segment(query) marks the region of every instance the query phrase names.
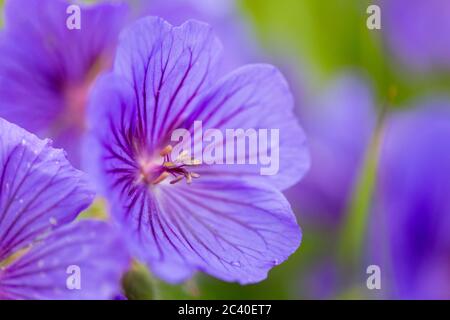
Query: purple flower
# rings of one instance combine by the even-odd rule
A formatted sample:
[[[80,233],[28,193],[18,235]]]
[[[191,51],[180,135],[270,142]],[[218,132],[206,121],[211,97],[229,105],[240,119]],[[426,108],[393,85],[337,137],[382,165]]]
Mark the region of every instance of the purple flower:
[[[367,83],[359,77],[352,75],[346,75],[338,78],[322,93],[320,98],[314,99],[301,110],[311,152],[312,164],[311,169],[302,181],[288,192],[294,200],[294,205],[301,214],[317,222],[334,224],[342,219],[347,209],[373,132],[376,119],[375,109],[373,103],[374,99]]]
[[[126,15],[126,6],[118,4],[102,4],[81,7],[81,30],[69,30],[66,21],[69,16],[65,11],[71,2],[62,0],[14,0],[5,2],[5,28],[0,35],[0,116],[44,137],[52,137],[57,147],[62,147],[68,152],[69,158],[76,165],[80,165],[80,157],[79,153],[81,138],[85,128],[85,108],[87,96],[91,86],[98,73],[109,67],[114,51],[115,42]]]
[[[383,0],[382,4],[384,27],[385,33],[388,43],[398,58],[407,66],[416,71],[438,70],[443,67],[450,68],[450,39],[448,35],[450,32],[450,2],[446,0]]]
[[[74,169],[67,161],[62,150],[53,149],[49,143],[0,118],[0,299],[107,299],[119,292],[120,278],[128,263],[127,253],[116,235],[106,223],[87,221],[69,224],[78,214],[90,204],[94,196],[86,181],[85,175]],[[67,286],[68,270],[71,266],[79,268],[81,277],[80,290],[69,290]]]
[[[179,27],[173,27],[162,19],[149,17],[139,21],[122,34],[115,63],[114,72],[100,80],[93,93],[92,105],[89,109],[92,128],[92,140],[89,150],[93,160],[95,175],[109,201],[113,215],[123,227],[134,253],[149,265],[156,275],[170,282],[182,281],[199,270],[226,281],[236,281],[243,284],[262,281],[271,268],[285,260],[300,244],[301,233],[288,203],[280,191],[296,183],[308,168],[309,162],[304,135],[293,114],[293,101],[286,82],[276,68],[266,65],[247,65],[219,79],[217,69],[220,65],[219,55],[221,47],[208,25],[190,20]],[[213,165],[199,164],[192,160],[169,159],[170,135],[177,129],[193,130],[194,121],[202,121],[203,129],[214,128],[221,130],[228,128],[279,128],[279,146],[266,145],[258,151],[280,152],[278,175],[260,176],[261,165]]]
[[[383,288],[388,295],[395,298],[420,299],[450,299],[450,201],[448,197],[450,190],[450,102],[436,99],[423,103],[414,110],[395,113],[386,124],[381,154],[373,228],[372,247],[376,249],[377,257],[370,262],[379,264],[385,277]]]

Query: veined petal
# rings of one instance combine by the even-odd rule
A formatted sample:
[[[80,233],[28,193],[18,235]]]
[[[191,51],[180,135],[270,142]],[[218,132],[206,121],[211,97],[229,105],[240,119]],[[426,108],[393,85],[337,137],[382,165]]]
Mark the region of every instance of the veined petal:
[[[204,134],[209,129],[220,129],[224,138],[221,142],[214,141],[200,145],[194,145],[194,154],[198,153],[198,148],[203,148],[202,153],[213,145],[223,150],[223,165],[205,165],[195,170],[202,175],[227,176],[238,176],[243,178],[260,180],[265,183],[269,182],[277,188],[283,190],[298,182],[309,168],[310,162],[305,135],[298,122],[293,110],[293,98],[286,81],[279,71],[274,66],[260,64],[242,67],[225,77],[207,92],[187,117],[183,125],[193,131],[194,121],[201,121]],[[225,134],[228,129],[256,130],[256,141],[246,140],[244,148],[236,148],[232,165],[227,164],[230,148],[224,144],[230,143]],[[262,165],[261,156],[271,157],[271,163]],[[236,164],[238,158],[244,159],[245,164]],[[264,175],[261,170],[264,166],[268,170]],[[278,132],[278,139],[274,138],[274,132]]]
[[[0,118],[0,257],[0,261],[30,244],[46,232],[56,227],[71,221],[92,202],[94,193],[88,184],[85,175],[81,172],[73,168],[67,160],[63,151],[52,148],[48,140],[42,140],[20,128]]]
[[[156,147],[166,139],[168,134],[177,127],[195,102],[201,91],[208,87],[216,77],[217,60],[222,47],[208,25],[194,21],[189,21],[179,27],[173,27],[162,19],[154,17],[148,17],[138,21],[122,33],[115,63],[114,72],[125,77],[133,89],[135,98],[138,118],[138,123],[147,134],[150,146]]]
[[[290,207],[283,195],[274,189],[234,180],[226,180],[218,181],[206,178],[198,180],[190,186],[185,184],[173,185],[161,185],[151,191],[144,187],[133,191],[130,196],[118,197],[112,206],[113,212],[127,231],[134,245],[135,254],[148,263],[155,274],[168,282],[178,282],[184,280],[197,270],[205,272],[222,280],[244,284],[254,283],[265,279],[269,270],[287,259],[300,245],[301,233]]]
[[[130,261],[126,248],[115,230],[106,223],[97,221],[89,221],[85,220],[62,227],[55,231],[34,246],[20,258],[0,272],[0,298],[17,299],[111,299],[120,293],[120,280],[129,265]]]
[[[93,90],[88,108],[88,123],[89,133],[84,140],[83,156],[86,161],[83,164],[95,183],[98,191],[106,196],[112,183],[116,185],[115,180],[109,177],[120,177],[120,181],[127,183],[135,180],[139,170],[137,160],[142,149],[146,149],[147,138],[138,120],[136,102],[134,98],[133,88],[120,76],[112,73],[103,76],[98,80]],[[126,175],[126,179],[122,175]]]
[[[213,27],[214,31],[222,43],[226,53],[221,61],[220,66],[221,70],[228,72],[261,56],[262,53],[258,45],[258,41],[253,35],[250,24],[239,12],[237,2],[233,0],[173,0],[169,1],[161,0],[141,0],[137,2],[143,15],[151,14],[165,19],[170,23],[174,25],[179,25],[190,19],[195,19],[199,21],[205,21]]]

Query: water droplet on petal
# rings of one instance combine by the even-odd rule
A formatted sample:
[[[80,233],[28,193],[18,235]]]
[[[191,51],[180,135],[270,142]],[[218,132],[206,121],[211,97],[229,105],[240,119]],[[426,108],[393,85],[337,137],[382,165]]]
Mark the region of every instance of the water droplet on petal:
[[[278,259],[274,259],[272,262],[272,263],[274,266],[279,265],[279,260]]]
[[[235,266],[236,267],[241,267],[241,263],[238,261],[234,261],[230,263],[232,264],[231,265]]]
[[[54,226],[58,224],[56,223],[58,223],[56,218],[52,217],[49,219],[49,223]]]

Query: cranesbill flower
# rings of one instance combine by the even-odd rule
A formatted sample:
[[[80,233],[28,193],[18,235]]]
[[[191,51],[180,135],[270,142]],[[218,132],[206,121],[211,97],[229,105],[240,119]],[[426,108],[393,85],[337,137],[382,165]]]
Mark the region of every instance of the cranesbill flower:
[[[198,270],[227,281],[235,281],[245,284],[263,280],[271,268],[285,260],[300,244],[301,232],[288,203],[280,191],[292,185],[299,180],[308,168],[309,162],[304,135],[293,114],[293,101],[287,83],[276,68],[266,65],[247,65],[219,79],[216,71],[220,64],[219,54],[221,47],[208,25],[190,20],[178,28],[161,19],[150,17],[138,21],[122,34],[115,62],[114,72],[100,80],[94,91],[89,113],[92,128],[91,155],[96,157],[94,174],[110,203],[112,214],[123,226],[133,252],[150,266],[154,274],[170,282],[182,281]],[[173,146],[170,137],[174,130],[182,128],[191,131],[196,121],[201,121],[203,130],[233,128],[279,129],[279,145],[267,145],[259,150],[279,153],[279,169],[277,175],[265,176],[260,174],[261,165],[248,163],[240,165],[213,164],[209,165],[186,157],[180,153],[180,158],[170,158],[170,150]]]
[[[436,71],[442,68],[450,69],[450,39],[448,35],[450,32],[450,2],[446,0],[430,0],[426,1],[418,0],[382,0],[383,30],[389,45],[394,53],[404,65],[413,70],[422,71]]]
[[[126,15],[126,6],[118,3],[105,3],[89,6],[81,6],[80,17],[80,29],[69,30],[67,23],[69,15],[66,11],[72,2],[63,0],[13,0],[5,2],[5,25],[0,37],[0,116],[40,136],[53,138],[56,146],[64,148],[68,153],[69,158],[75,166],[80,166],[80,141],[85,128],[85,107],[88,93],[92,83],[100,72],[110,66],[117,36],[124,22]]]
[[[450,201],[448,196],[450,191],[450,101],[437,99],[422,103],[413,110],[395,113],[388,121],[385,129],[380,161],[374,216],[372,245],[376,253],[369,263],[380,265],[383,277],[382,289],[387,297],[407,299],[450,299]]]
[[[373,95],[367,82],[359,76],[347,74],[337,78],[322,92],[320,97],[312,99],[301,107],[300,112],[308,139],[313,163],[311,169],[302,181],[295,187],[288,191],[288,195],[292,195],[294,209],[298,209],[301,215],[316,223],[336,225],[344,216],[349,204],[364,161],[365,155],[371,140],[376,120],[376,114]]]
[[[120,292],[120,278],[128,263],[127,252],[116,234],[106,223],[87,221],[69,224],[84,209],[91,203],[94,193],[88,185],[84,174],[74,169],[65,158],[63,151],[52,148],[49,143],[0,118],[0,299],[107,299]],[[78,268],[79,282],[77,287],[68,287],[71,268]]]

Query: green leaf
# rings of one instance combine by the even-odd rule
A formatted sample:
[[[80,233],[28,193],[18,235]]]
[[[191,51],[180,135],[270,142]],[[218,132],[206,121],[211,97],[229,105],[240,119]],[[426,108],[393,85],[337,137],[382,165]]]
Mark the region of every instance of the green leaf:
[[[123,289],[127,298],[131,300],[152,300],[155,298],[154,281],[151,276],[147,269],[144,265],[134,262],[132,266],[131,270],[126,273],[122,280]]]
[[[82,212],[78,217],[78,219],[90,219],[107,220],[109,216],[108,215],[107,210],[106,203],[105,199],[98,197],[97,197],[89,208]]]

